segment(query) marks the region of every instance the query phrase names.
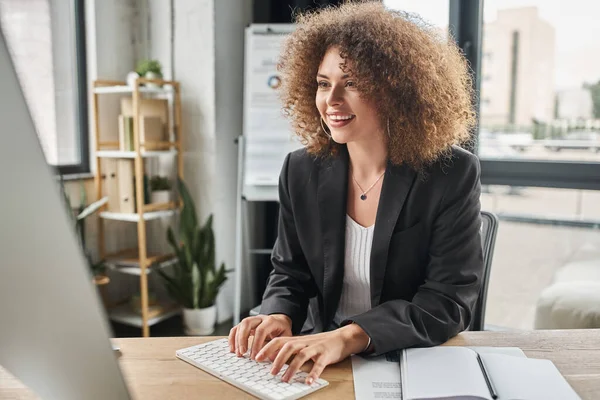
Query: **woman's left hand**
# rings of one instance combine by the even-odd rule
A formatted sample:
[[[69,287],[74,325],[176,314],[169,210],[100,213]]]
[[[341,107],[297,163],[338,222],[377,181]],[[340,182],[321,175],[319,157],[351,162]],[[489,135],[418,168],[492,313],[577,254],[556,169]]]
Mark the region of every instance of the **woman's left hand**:
[[[272,340],[261,349],[256,356],[256,361],[273,360],[271,374],[275,375],[279,373],[284,364],[293,356],[295,357],[282,377],[282,381],[288,382],[306,361],[313,360],[314,364],[312,369],[306,379],[306,384],[311,384],[319,377],[326,366],[341,361],[352,354],[362,352],[368,344],[369,337],[357,324],[349,324],[334,331],[304,336],[288,337],[279,337]]]

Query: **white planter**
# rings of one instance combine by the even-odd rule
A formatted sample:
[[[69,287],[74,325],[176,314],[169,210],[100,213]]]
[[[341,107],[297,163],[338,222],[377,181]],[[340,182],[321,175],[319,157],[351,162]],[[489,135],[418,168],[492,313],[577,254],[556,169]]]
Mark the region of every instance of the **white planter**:
[[[171,191],[167,190],[162,190],[160,191],[152,191],[151,194],[151,203],[155,204],[158,203],[166,203],[170,202],[171,198]]]
[[[185,334],[192,336],[204,336],[213,334],[217,316],[215,304],[211,307],[200,309],[184,309],[183,313],[185,329]]]
[[[135,84],[136,79],[140,77],[139,76],[135,71],[132,71],[128,73],[127,78],[127,82],[128,86],[133,87]]]
[[[162,79],[162,77],[156,73],[152,72],[147,72],[144,77],[148,79]],[[151,82],[145,84],[145,85],[150,88],[156,88],[160,87],[160,85],[153,83],[149,83]]]

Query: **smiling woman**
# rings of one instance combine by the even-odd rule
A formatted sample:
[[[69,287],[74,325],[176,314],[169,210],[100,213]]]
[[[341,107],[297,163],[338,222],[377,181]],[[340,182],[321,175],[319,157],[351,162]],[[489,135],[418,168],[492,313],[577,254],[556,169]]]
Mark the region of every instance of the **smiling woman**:
[[[283,108],[291,118],[295,131],[304,141],[309,151],[314,154],[325,154],[336,151],[336,145],[329,140],[320,123],[324,110],[314,108],[315,93],[319,103],[319,94],[333,83],[327,79],[318,79],[318,87],[314,82],[323,67],[331,74],[349,79],[345,87],[371,103],[378,114],[377,124],[390,133],[390,156],[396,164],[404,162],[419,168],[439,158],[442,153],[447,152],[450,144],[465,143],[470,139],[469,133],[475,122],[472,106],[472,86],[468,68],[455,43],[441,30],[426,23],[415,14],[388,10],[379,2],[369,2],[365,4],[349,4],[343,7],[331,7],[323,11],[298,16],[296,32],[288,37],[281,54],[279,69],[282,79],[282,94]],[[324,59],[326,53],[337,48],[338,58]]]
[[[382,354],[395,349],[440,344],[469,326],[480,288],[483,268],[480,232],[480,176],[478,159],[455,145],[467,140],[475,118],[471,106],[471,84],[466,64],[455,45],[413,16],[386,9],[380,1],[350,3],[299,16],[296,30],[285,40],[280,65],[282,106],[306,148],[287,155],[279,180],[280,214],[277,239],[272,254],[273,271],[269,277],[259,315],[246,318],[229,332],[229,348],[240,356],[248,350],[248,336],[254,336],[250,357],[259,360],[270,359],[274,375],[293,357],[282,379],[288,381],[307,360],[315,361],[307,383],[318,378],[325,367],[356,353]]]

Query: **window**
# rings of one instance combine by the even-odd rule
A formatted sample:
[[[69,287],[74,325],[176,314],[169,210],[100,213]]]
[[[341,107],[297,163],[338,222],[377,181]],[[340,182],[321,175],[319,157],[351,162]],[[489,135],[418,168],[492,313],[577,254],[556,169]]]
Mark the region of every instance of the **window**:
[[[90,171],[89,160],[86,81],[85,68],[85,49],[83,0],[0,0],[0,22],[5,38],[43,149],[48,163],[57,167],[59,173],[64,174],[85,173]]]
[[[592,17],[600,11],[600,4],[574,0],[459,0],[451,3],[451,27],[473,70],[479,100],[478,152],[482,167],[482,208],[497,214],[501,222],[496,243],[487,302],[486,327],[525,329],[536,328],[535,317],[538,301],[547,287],[577,271],[596,265],[600,256],[600,215],[597,205],[600,198],[600,155],[596,150],[598,116],[593,106],[600,86],[600,45],[593,38],[600,32]]]
[[[481,76],[485,84],[481,85],[480,97],[489,99],[488,103],[480,108],[479,154],[482,159],[482,181],[494,184],[510,184],[587,189],[600,189],[600,128],[600,44],[595,38],[600,36],[600,27],[594,19],[600,10],[600,5],[595,2],[560,0],[485,0],[481,30],[485,34],[481,47]],[[494,52],[494,63],[485,55]],[[490,81],[485,76],[494,76]]]
[[[481,198],[482,208],[495,213],[501,220],[496,241],[489,285],[485,323],[488,328],[534,329],[537,303],[544,290],[556,279],[560,280],[569,271],[598,267],[600,256],[600,214],[600,191],[544,188],[496,186],[483,186],[484,192]]]
[[[449,11],[449,0],[429,0],[425,2],[417,0],[382,0],[385,6],[390,9],[408,12],[417,14],[428,23],[439,28],[443,31],[448,31]]]

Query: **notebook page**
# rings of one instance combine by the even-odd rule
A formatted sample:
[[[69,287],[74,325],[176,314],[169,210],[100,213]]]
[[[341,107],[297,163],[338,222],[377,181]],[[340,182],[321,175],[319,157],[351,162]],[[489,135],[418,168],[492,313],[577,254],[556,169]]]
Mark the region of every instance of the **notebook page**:
[[[491,377],[499,396],[499,400],[518,400],[522,399],[531,400],[580,400],[578,396],[550,360],[525,358],[521,358],[498,354],[481,354],[482,359]]]
[[[525,358],[527,357],[521,349],[517,347],[499,347],[477,346],[469,346],[467,347],[473,350],[480,354],[492,353],[497,354],[502,354],[519,357]]]
[[[407,372],[402,371],[403,379],[404,400],[445,399],[492,399],[476,357],[476,353],[472,350],[464,347],[448,347],[415,348],[405,350],[403,355],[405,359],[403,365]]]

